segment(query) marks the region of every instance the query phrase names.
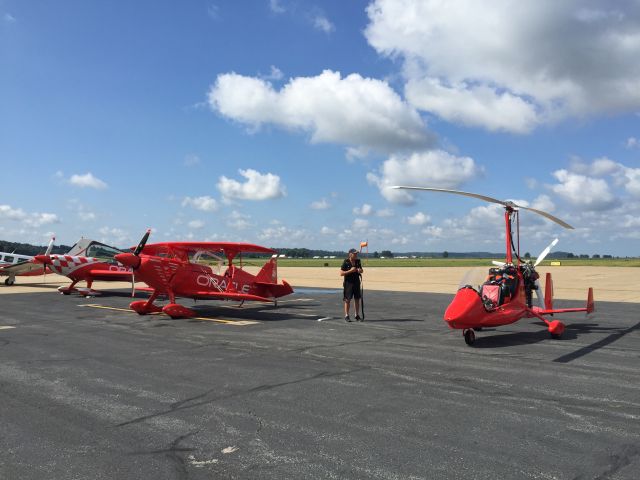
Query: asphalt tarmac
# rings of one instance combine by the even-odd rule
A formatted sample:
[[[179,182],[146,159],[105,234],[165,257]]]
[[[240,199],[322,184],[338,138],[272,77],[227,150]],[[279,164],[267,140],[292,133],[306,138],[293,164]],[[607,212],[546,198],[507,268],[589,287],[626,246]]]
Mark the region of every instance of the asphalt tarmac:
[[[3,295],[0,299],[0,479],[372,479],[637,479],[640,465],[640,325],[638,304],[597,302],[595,314],[563,314],[567,329],[562,340],[551,340],[543,324],[533,319],[478,333],[475,347],[465,345],[461,332],[449,330],[440,317],[452,295],[365,291],[365,323],[344,323],[339,290],[301,289],[274,306],[199,301],[195,307],[203,320],[173,320],[161,315],[139,316],[126,310],[130,299],[123,290],[96,298],[66,297],[49,290],[43,293]],[[560,308],[577,302],[556,302]]]

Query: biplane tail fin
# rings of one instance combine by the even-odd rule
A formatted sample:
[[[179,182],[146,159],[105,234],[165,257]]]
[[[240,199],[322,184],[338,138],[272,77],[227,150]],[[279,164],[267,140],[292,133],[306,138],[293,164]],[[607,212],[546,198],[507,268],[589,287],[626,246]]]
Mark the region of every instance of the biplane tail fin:
[[[544,301],[546,310],[553,310],[553,284],[551,274],[549,271],[546,275],[545,286],[545,290]]]
[[[261,269],[256,276],[255,281],[258,283],[273,284],[277,284],[277,259],[273,256]]]

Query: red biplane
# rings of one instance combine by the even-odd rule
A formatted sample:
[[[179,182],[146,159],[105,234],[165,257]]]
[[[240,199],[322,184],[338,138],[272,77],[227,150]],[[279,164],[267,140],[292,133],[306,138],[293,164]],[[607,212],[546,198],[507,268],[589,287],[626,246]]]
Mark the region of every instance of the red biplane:
[[[129,268],[118,263],[114,258],[121,250],[93,240],[83,238],[75,244],[67,254],[41,255],[34,256],[34,261],[43,265],[55,273],[66,276],[73,281],[69,286],[57,288],[59,292],[66,295],[76,292],[86,296],[93,296],[101,293],[91,288],[94,281],[131,281],[132,274]],[[81,281],[86,281],[88,288],[77,288],[76,284]]]
[[[444,319],[451,329],[462,329],[465,341],[469,346],[475,343],[475,332],[485,327],[492,327],[514,323],[522,318],[537,318],[545,322],[552,338],[559,338],[566,328],[560,320],[548,320],[543,316],[571,312],[583,312],[590,313],[594,311],[593,289],[589,287],[586,308],[553,309],[553,286],[550,272],[546,276],[545,294],[540,306],[532,305],[532,294],[535,290],[541,299],[540,285],[538,281],[539,275],[535,268],[549,252],[557,239],[541,253],[535,263],[522,260],[519,253],[520,238],[519,229],[519,209],[532,211],[568,229],[574,229],[569,224],[541,210],[521,206],[509,201],[503,201],[482,195],[454,190],[420,187],[397,186],[391,188],[434,191],[452,193],[476,198],[501,205],[505,208],[506,248],[506,262],[494,262],[498,268],[490,268],[489,273],[479,285],[464,280],[457,293],[445,312]],[[514,243],[512,226],[514,219],[516,224],[516,243]],[[513,261],[514,255],[516,260],[515,265]]]
[[[275,250],[251,244],[226,242],[168,242],[145,245],[151,232],[147,231],[133,252],[121,253],[115,256],[116,260],[132,269],[135,276],[149,285],[153,291],[148,301],[135,301],[130,304],[131,309],[142,315],[161,311],[173,318],[190,318],[197,315],[193,310],[176,303],[176,297],[185,297],[195,299],[201,299],[273,302],[278,298],[293,293],[291,286],[285,280],[278,284],[277,275],[277,260],[273,255],[254,277],[242,267],[242,253],[275,254]],[[220,255],[225,256],[228,264],[223,274],[215,274],[211,265],[217,261],[221,264],[223,259]],[[168,296],[169,303],[162,308],[152,303],[160,295]],[[239,255],[241,266],[236,266],[232,261]]]

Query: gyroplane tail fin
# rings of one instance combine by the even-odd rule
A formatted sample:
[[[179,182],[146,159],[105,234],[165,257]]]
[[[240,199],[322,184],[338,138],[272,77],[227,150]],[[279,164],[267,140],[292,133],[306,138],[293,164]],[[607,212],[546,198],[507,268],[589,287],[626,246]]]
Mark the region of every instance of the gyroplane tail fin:
[[[553,284],[552,280],[551,273],[547,273],[545,283],[545,290],[544,301],[546,310],[553,310]]]

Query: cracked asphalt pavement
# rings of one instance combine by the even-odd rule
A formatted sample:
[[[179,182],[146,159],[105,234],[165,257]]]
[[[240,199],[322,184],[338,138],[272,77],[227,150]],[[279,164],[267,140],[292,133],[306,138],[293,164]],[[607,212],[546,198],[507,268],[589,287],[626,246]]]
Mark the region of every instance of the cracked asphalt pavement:
[[[409,478],[520,479],[636,479],[640,470],[640,326],[636,304],[597,302],[594,315],[563,314],[567,329],[562,340],[551,340],[543,324],[534,319],[478,333],[475,347],[466,347],[461,332],[449,330],[440,317],[452,295],[390,292],[365,292],[366,322],[343,322],[340,290],[302,289],[274,306],[207,302],[194,304],[200,316],[213,320],[172,320],[162,315],[140,316],[123,310],[131,302],[125,291],[108,293],[98,298],[65,297],[52,292],[2,295],[0,314],[0,479],[310,479],[345,478],[404,479]],[[558,301],[557,306],[577,304]]]

